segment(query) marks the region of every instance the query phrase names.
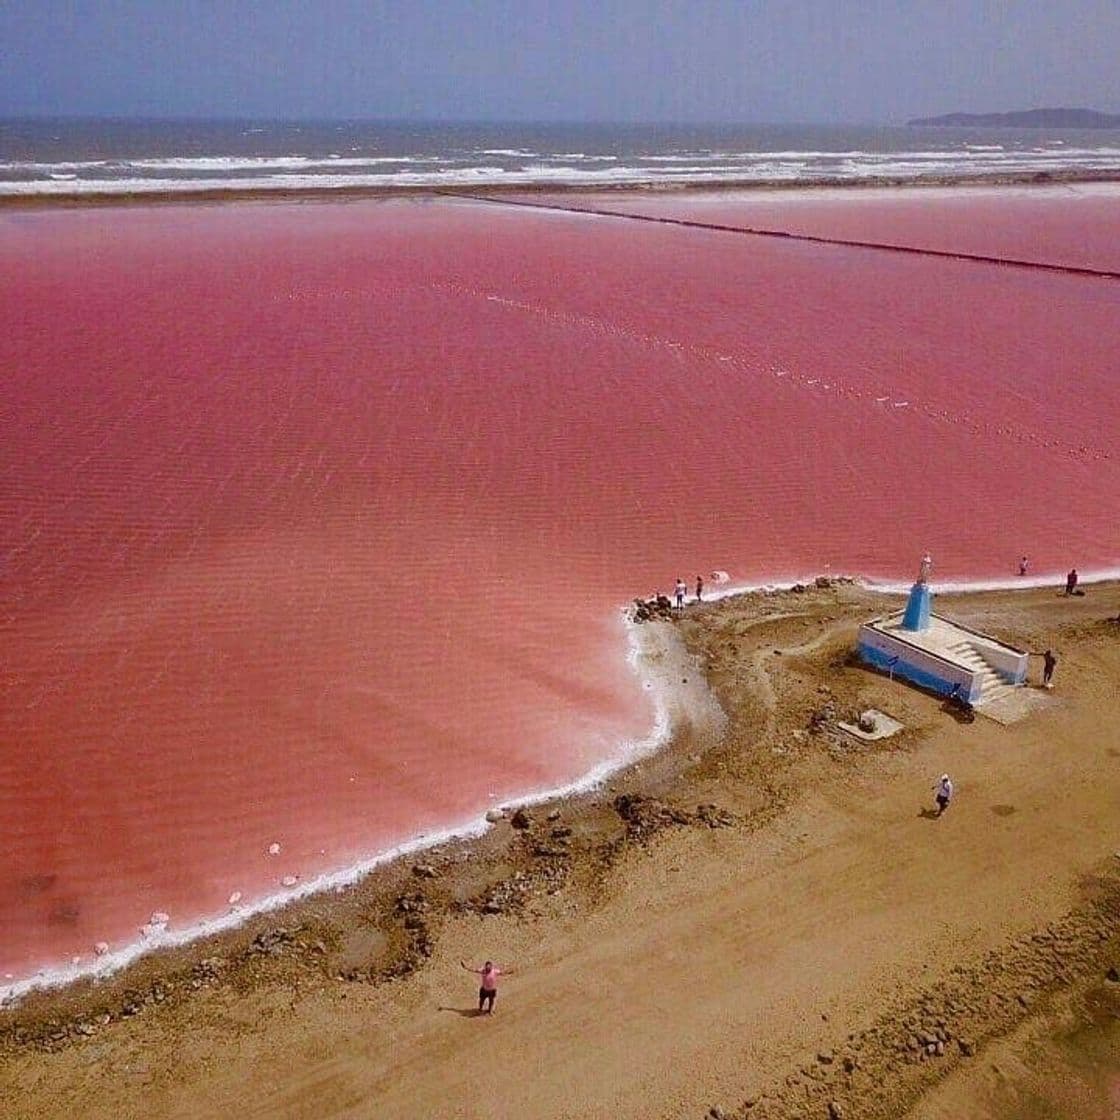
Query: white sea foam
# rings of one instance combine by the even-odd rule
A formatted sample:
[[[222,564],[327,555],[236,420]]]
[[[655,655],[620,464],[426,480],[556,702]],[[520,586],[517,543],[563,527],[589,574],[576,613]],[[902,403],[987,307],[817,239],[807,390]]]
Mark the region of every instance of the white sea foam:
[[[152,157],[110,160],[0,162],[0,194],[129,193],[211,190],[363,187],[380,188],[479,184],[635,185],[650,182],[678,183],[735,180],[811,181],[836,176],[857,181],[879,176],[906,177],[968,173],[1032,173],[1045,170],[1120,170],[1120,148],[1115,146],[1014,149],[1009,151],[997,145],[971,145],[948,150],[917,150],[897,152],[795,150],[739,152],[705,150],[656,153],[626,157],[580,153],[535,153],[526,149],[482,149],[473,156],[533,160],[516,169],[495,162],[471,163],[470,157],[426,155],[231,156]],[[58,178],[76,174],[76,180]]]

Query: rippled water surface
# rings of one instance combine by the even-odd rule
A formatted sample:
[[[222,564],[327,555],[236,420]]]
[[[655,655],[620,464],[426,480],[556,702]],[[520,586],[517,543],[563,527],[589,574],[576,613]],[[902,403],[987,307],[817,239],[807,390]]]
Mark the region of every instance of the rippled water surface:
[[[246,905],[416,835],[474,819],[494,800],[574,780],[651,729],[652,703],[628,666],[619,603],[718,568],[740,583],[830,571],[905,580],[927,547],[942,579],[1003,578],[1025,551],[1039,573],[1117,566],[1120,288],[1115,282],[480,203],[412,200],[310,205],[268,204],[57,211],[0,215],[0,558],[0,972],[16,975],[133,941],[154,911],[170,913],[172,929],[225,913],[235,891]]]

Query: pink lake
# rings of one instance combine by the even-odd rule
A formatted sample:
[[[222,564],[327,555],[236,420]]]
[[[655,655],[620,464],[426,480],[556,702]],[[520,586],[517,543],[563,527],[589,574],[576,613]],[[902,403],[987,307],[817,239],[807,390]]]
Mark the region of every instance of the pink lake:
[[[742,585],[830,571],[903,581],[928,547],[940,580],[1002,580],[1025,551],[1039,574],[1117,568],[1120,283],[1079,277],[464,201],[415,200],[53,210],[0,214],[0,846],[0,975],[17,976],[134,942],[152,911],[169,912],[172,931],[227,914],[233,891],[248,905],[417,837],[476,820],[493,802],[572,782],[650,733],[653,704],[629,666],[619,607],[632,598],[720,568]],[[845,232],[875,217],[828,199],[812,228]],[[1115,229],[1113,209],[1088,241],[1068,259],[1117,261],[1092,240]],[[985,241],[956,202],[944,218],[970,246]],[[1000,251],[1031,256],[1039,247],[1000,231]],[[772,197],[774,221],[794,221],[800,201]],[[1049,245],[1064,237],[1052,214]]]

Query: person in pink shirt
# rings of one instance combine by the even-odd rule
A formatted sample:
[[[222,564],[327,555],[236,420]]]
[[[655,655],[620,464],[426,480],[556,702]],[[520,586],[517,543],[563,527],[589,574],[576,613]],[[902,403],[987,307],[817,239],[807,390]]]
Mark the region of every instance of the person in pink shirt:
[[[512,970],[505,970],[497,968],[491,961],[486,961],[481,969],[471,968],[465,961],[461,961],[461,966],[465,969],[480,976],[479,1001],[478,1009],[480,1013],[492,1014],[497,993],[498,983],[498,978],[503,975],[512,975]]]

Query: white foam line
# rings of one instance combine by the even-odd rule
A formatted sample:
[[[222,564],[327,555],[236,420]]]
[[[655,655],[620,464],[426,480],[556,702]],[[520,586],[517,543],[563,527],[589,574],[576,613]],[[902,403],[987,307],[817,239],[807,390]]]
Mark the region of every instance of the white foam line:
[[[231,909],[228,913],[200,920],[180,930],[157,929],[140,940],[86,962],[41,969],[35,974],[0,987],[0,1011],[33,991],[59,987],[83,979],[104,979],[152,951],[182,946],[197,940],[237,928],[256,915],[271,912],[312,895],[347,888],[388,862],[447,843],[479,837],[492,827],[482,814],[435,833],[424,833],[338,871],[322,874],[289,889]],[[654,719],[651,731],[641,740],[621,740],[613,754],[572,782],[540,790],[530,790],[503,798],[498,807],[531,805],[588,792],[600,786],[611,775],[660,749],[673,734],[668,698],[669,688],[643,667],[643,655],[650,633],[621,613],[628,646],[626,660],[654,702]]]
[[[1022,577],[1016,576],[970,580],[948,580],[929,584],[932,592],[945,594],[1044,588],[1049,587],[1065,590],[1066,572],[1056,573],[1043,573]],[[859,578],[856,583],[868,591],[894,594],[907,594],[913,583]],[[1120,581],[1120,567],[1080,574],[1079,587],[1098,583]]]
[[[338,871],[321,874],[292,888],[177,930],[163,930],[90,961],[42,969],[35,974],[0,987],[0,1012],[31,992],[63,986],[81,979],[104,979],[154,950],[183,946],[197,940],[237,928],[256,915],[271,912],[313,895],[349,887],[383,865],[415,853],[451,842],[479,837],[492,827],[482,815],[434,833],[423,833]],[[613,754],[572,782],[503,798],[499,807],[527,806],[590,792],[615,773],[656,752],[670,740],[673,731],[669,699],[673,689],[642,664],[653,630],[649,624],[638,624],[629,617],[630,603],[620,609],[627,642],[627,662],[654,703],[654,721],[650,732],[641,740],[622,740]],[[1000,579],[947,581],[930,585],[934,593],[957,593],[1065,586],[1065,575],[1055,573]],[[812,588],[816,575],[712,588],[706,591],[705,604],[756,592],[788,590],[798,583]],[[858,587],[880,594],[906,594],[913,583],[829,574],[832,579],[851,578]],[[1085,573],[1080,585],[1120,580],[1120,567]]]

